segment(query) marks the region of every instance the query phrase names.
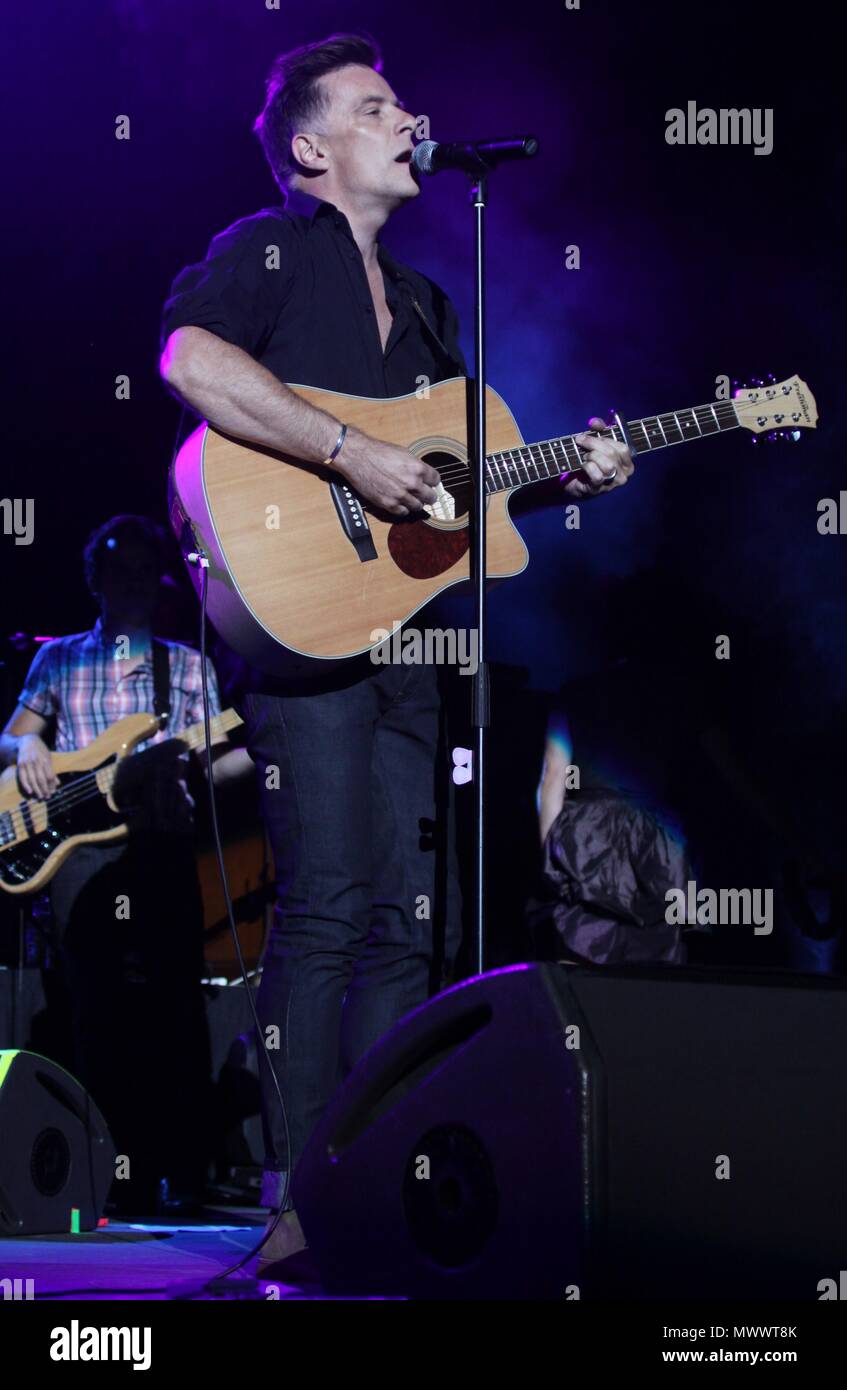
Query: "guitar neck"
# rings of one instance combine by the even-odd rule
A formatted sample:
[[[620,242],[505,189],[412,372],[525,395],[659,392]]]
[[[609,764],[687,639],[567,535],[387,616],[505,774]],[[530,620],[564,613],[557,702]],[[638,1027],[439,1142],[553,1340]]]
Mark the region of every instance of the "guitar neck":
[[[188,751],[196,751],[205,748],[205,728],[202,722],[190,727],[169,739],[162,742],[178,742],[184,745]],[[235,710],[229,709],[210,719],[210,735],[212,740],[224,733],[240,725],[242,720]],[[99,789],[103,792],[109,792],[119,769],[119,763],[112,763],[98,770],[97,777]],[[147,749],[140,752],[131,754],[132,757],[143,756]]]
[[[236,727],[243,722],[235,710],[229,709],[210,719],[210,733],[211,739]],[[205,744],[205,725],[201,722],[190,727],[174,737],[173,741],[183,742],[189,750],[194,751],[204,748]]]
[[[486,455],[486,492],[493,493],[579,471],[584,465],[584,453],[573,434]],[[628,422],[627,429],[638,454],[739,428],[740,423],[733,400],[719,400],[709,404],[642,418]],[[610,428],[611,435],[619,442],[626,442],[620,425],[616,424]]]

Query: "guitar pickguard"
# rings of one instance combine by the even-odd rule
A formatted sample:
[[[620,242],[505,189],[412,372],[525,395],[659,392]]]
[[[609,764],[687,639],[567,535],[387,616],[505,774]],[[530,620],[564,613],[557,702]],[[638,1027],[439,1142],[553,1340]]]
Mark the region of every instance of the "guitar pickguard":
[[[470,479],[465,460],[443,446],[420,453],[420,457],[439,472],[441,479],[436,488],[436,502],[424,509],[432,519],[396,523],[390,528],[387,538],[388,550],[397,568],[411,579],[431,579],[447,572],[466,554],[470,543],[468,513],[472,498]]]
[[[423,521],[399,522],[390,527],[387,538],[388,551],[400,571],[413,579],[430,579],[446,572],[461,559],[468,549],[470,536],[467,525],[453,530],[444,530]]]

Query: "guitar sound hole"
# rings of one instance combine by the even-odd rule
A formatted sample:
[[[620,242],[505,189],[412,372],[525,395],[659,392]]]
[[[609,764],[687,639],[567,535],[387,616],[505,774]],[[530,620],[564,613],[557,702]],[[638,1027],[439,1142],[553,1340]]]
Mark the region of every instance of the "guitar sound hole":
[[[443,485],[453,498],[455,503],[455,520],[468,516],[471,505],[470,477],[467,463],[443,451],[431,451],[422,455],[424,461],[440,473]]]

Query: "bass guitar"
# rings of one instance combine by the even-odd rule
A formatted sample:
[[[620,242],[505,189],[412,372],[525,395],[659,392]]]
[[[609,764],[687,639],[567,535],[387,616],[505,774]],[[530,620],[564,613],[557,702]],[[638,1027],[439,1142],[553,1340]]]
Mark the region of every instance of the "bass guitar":
[[[14,765],[5,769],[0,779],[0,888],[12,894],[41,891],[77,845],[118,841],[128,836],[127,809],[121,809],[115,799],[115,784],[125,758],[133,756],[133,776],[144,771],[142,764],[148,753],[159,756],[162,749],[170,745],[196,750],[205,746],[204,724],[199,722],[173,738],[133,754],[136,745],[154,736],[164,724],[161,716],[143,713],[121,718],[82,750],[52,754],[52,764],[60,785],[47,799],[22,797]],[[210,720],[212,739],[243,723],[235,710],[228,710]]]

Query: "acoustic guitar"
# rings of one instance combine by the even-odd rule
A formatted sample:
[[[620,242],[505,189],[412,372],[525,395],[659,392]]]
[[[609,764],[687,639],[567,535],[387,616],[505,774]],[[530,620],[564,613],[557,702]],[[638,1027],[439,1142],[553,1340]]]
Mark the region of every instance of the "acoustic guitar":
[[[362,398],[296,385],[289,388],[311,404],[377,438],[403,446],[440,472],[436,502],[411,518],[396,519],[361,499],[337,472],[232,438],[203,423],[187,438],[174,461],[170,481],[170,520],[185,553],[202,550],[208,562],[207,612],[218,631],[235,651],[268,674],[303,679],[378,647],[437,595],[470,579],[469,510],[472,506],[468,447],[471,395],[467,378],[454,378],[407,396],[386,399]],[[509,499],[518,488],[580,471],[585,460],[573,434],[526,445],[506,402],[489,386],[486,395],[488,453],[485,462],[488,579],[494,581],[521,573],[528,561],[527,549],[508,512]],[[748,388],[729,399],[616,424],[606,432],[621,443],[628,437],[639,454],[743,428],[758,434],[794,432],[817,425],[816,403],[807,385],[795,375],[782,382]],[[191,564],[188,570],[199,593],[201,573]]]
[[[121,809],[114,798],[115,784],[123,760],[130,755],[142,765],[148,753],[158,755],[165,745],[182,745],[186,750],[205,747],[204,723],[197,723],[173,738],[133,754],[136,745],[154,736],[162,726],[162,717],[143,712],[120,719],[82,750],[52,754],[52,764],[60,785],[48,799],[21,797],[16,766],[7,767],[0,778],[0,888],[9,893],[35,892],[44,888],[70,853],[80,844],[115,842],[129,834],[126,809]],[[235,710],[228,710],[210,720],[212,740],[243,722]]]

